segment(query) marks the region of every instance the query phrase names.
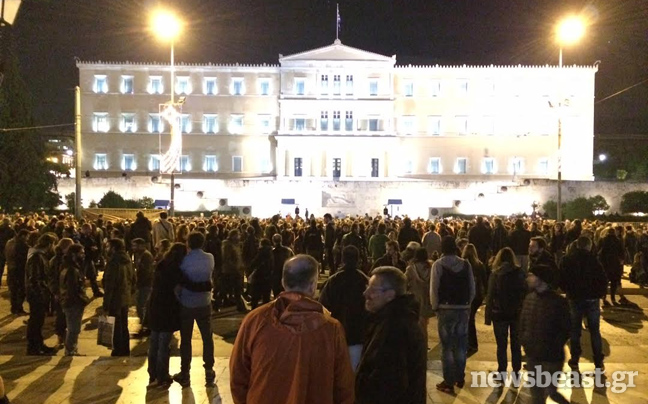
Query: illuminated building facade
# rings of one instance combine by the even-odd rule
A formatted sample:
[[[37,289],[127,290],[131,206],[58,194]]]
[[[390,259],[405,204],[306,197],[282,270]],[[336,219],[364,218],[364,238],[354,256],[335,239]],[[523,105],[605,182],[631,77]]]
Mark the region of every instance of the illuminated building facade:
[[[225,199],[230,206],[250,206],[259,217],[293,209],[293,202],[318,215],[330,210],[345,213],[377,213],[391,200],[399,212],[426,217],[432,209],[508,213],[528,211],[530,192],[516,193],[516,189],[556,178],[558,157],[558,117],[562,122],[562,176],[565,181],[592,181],[595,66],[397,66],[396,59],[346,46],[337,41],[333,45],[279,58],[279,65],[176,65],[176,95],[186,97],[182,112],[183,152],[180,160],[176,204],[178,210],[217,209]],[[84,204],[111,188],[138,197],[168,198],[168,187],[160,173],[160,137],[168,136],[169,126],[159,114],[159,105],[169,100],[169,66],[157,64],[78,62],[82,95],[83,172],[87,173]],[[471,207],[471,201],[499,198],[509,203],[492,202],[490,208]],[[128,182],[140,181],[134,190]]]

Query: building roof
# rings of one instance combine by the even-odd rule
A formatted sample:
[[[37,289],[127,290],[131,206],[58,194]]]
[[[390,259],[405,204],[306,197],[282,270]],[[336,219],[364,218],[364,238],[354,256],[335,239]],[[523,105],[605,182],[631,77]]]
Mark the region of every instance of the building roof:
[[[331,45],[287,56],[279,55],[279,59],[280,63],[286,62],[307,61],[348,61],[371,62],[386,62],[394,64],[396,60],[396,55],[390,57],[367,51],[355,48],[342,44],[340,40],[336,39],[334,43]]]

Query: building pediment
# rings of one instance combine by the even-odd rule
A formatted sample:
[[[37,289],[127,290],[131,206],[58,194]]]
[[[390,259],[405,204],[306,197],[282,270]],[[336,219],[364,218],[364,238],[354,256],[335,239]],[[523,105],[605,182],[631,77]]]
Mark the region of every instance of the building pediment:
[[[295,62],[299,63],[316,61],[317,62],[324,62],[328,61],[337,62],[349,61],[354,62],[378,62],[387,63],[394,65],[396,61],[395,55],[390,57],[344,45],[338,39],[331,45],[287,56],[279,55],[279,61],[282,65],[286,62],[291,63]]]

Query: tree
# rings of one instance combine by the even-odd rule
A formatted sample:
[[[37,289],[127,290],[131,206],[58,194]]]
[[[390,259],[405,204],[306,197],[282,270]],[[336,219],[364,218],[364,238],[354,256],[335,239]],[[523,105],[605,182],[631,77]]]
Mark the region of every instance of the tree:
[[[154,209],[155,207],[155,202],[152,198],[148,197],[144,197],[137,201],[139,202],[138,203],[140,208],[149,209]]]
[[[126,208],[127,206],[126,202],[122,196],[117,193],[113,191],[107,191],[98,203],[98,208]]]
[[[76,202],[76,196],[75,192],[72,192],[72,193],[65,195],[65,202],[67,206],[70,213],[75,214]]]
[[[564,218],[572,220],[577,219],[589,218],[593,217],[595,211],[606,211],[611,207],[607,203],[604,197],[600,195],[595,195],[597,196],[587,198],[583,197],[579,197],[575,199],[562,204],[562,210]],[[550,219],[556,219],[556,210],[557,204],[554,200],[549,200],[542,205],[542,208]]]
[[[640,191],[631,191],[623,195],[621,200],[620,207],[622,213],[633,213],[644,212],[648,211],[648,192]]]
[[[31,211],[54,208],[60,204],[54,168],[46,159],[46,140],[39,132],[31,130],[0,131],[0,208],[9,211],[21,209]],[[30,128],[34,126],[30,99],[27,88],[20,74],[15,51],[11,45],[10,31],[8,36],[2,40],[5,41],[4,77],[0,86],[0,128]]]

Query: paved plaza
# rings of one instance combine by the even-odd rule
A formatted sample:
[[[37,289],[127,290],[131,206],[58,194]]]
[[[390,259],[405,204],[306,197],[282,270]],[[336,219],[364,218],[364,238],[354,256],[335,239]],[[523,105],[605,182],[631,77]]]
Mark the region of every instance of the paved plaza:
[[[96,345],[97,310],[102,300],[95,300],[86,308],[78,350],[88,356],[65,358],[62,350],[54,357],[25,356],[26,317],[15,317],[9,314],[8,292],[4,280],[0,291],[0,372],[12,403],[209,403],[232,403],[229,386],[228,360],[238,327],[243,317],[232,308],[213,315],[217,384],[215,388],[204,388],[204,372],[202,367],[200,335],[194,330],[192,385],[184,390],[176,383],[169,390],[145,389],[148,382],[146,353],[148,346],[146,339],[131,338],[131,358],[110,358],[110,350]],[[637,387],[628,387],[624,393],[614,393],[611,387],[568,388],[560,390],[572,403],[585,404],[624,403],[648,403],[648,333],[644,328],[648,323],[648,292],[624,280],[623,284],[632,305],[603,310],[601,326],[608,379],[611,383],[614,371],[639,371],[634,380]],[[528,389],[481,387],[471,387],[470,371],[496,371],[495,344],[492,328],[483,325],[483,306],[477,316],[479,351],[467,360],[467,386],[454,396],[438,392],[433,386],[442,380],[440,350],[435,318],[431,319],[428,361],[428,403],[464,403],[469,404],[494,403],[526,403],[530,398]],[[581,364],[581,371],[593,370],[592,359],[588,332],[583,332],[584,355]],[[171,373],[178,372],[180,365],[178,338],[174,339],[171,362]],[[53,317],[48,317],[44,331],[47,345],[55,345],[56,339],[53,330]],[[129,322],[131,333],[137,333],[139,326],[133,308]]]

